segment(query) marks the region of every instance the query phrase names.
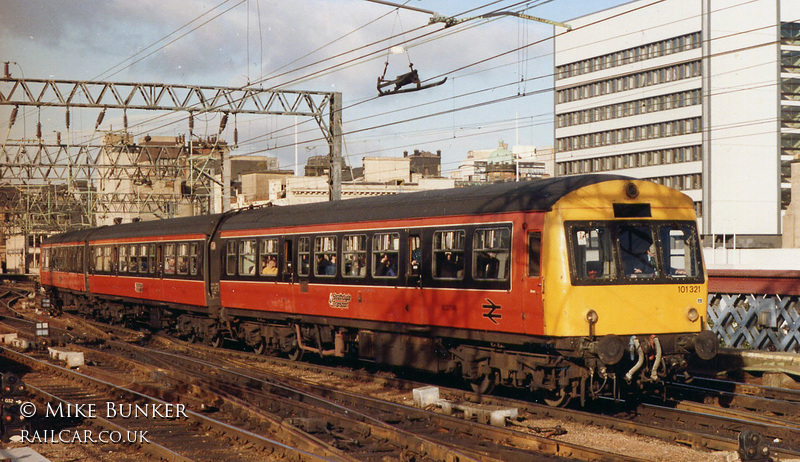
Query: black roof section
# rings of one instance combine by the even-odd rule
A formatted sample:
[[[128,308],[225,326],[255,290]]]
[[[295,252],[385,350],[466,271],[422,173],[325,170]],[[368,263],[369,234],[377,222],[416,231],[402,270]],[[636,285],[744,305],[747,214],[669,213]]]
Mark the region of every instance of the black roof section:
[[[192,234],[199,233],[210,235],[214,230],[222,214],[207,215],[187,217],[130,223],[69,232],[49,237],[42,243],[51,244],[90,240],[122,238],[130,238]]]
[[[549,210],[561,197],[583,187],[607,181],[631,179],[625,176],[602,174],[596,174],[507,183],[410,193],[281,207],[270,207],[239,211],[224,220],[220,230],[250,229],[345,222],[376,221],[394,219],[409,219],[430,217],[497,213],[519,211]]]
[[[220,219],[224,219],[220,230],[235,230],[350,222],[377,221],[395,219],[410,219],[430,217],[501,213],[506,212],[548,210],[562,197],[580,188],[607,181],[631,179],[625,176],[605,174],[592,174],[537,180],[408,193],[281,207],[269,207],[241,210],[224,214],[218,214],[131,223],[70,232],[50,237],[43,242],[49,244],[91,240],[177,235],[195,233],[212,234]]]

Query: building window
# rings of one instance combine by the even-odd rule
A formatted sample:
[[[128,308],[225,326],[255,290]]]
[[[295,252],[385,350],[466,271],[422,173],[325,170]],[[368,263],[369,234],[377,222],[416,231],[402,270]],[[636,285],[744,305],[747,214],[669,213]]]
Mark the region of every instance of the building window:
[[[600,82],[575,86],[557,91],[557,99],[559,103],[563,103],[585,99],[608,93],[612,87],[616,91],[647,87],[662,83],[701,76],[701,67],[698,60],[694,62],[674,65],[659,69],[651,70],[627,76],[618,77]],[[602,91],[596,91],[595,87]]]

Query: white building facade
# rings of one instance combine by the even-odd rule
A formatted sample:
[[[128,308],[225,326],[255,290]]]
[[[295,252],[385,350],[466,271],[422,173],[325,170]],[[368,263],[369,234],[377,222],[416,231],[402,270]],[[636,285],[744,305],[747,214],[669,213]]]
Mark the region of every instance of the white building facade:
[[[573,30],[555,37],[555,147],[556,175],[609,172],[648,179],[683,191],[694,199],[703,235],[737,235],[755,246],[780,244],[782,214],[790,199],[790,161],[800,158],[800,2],[793,0],[667,0],[660,2],[640,0],[569,21]]]

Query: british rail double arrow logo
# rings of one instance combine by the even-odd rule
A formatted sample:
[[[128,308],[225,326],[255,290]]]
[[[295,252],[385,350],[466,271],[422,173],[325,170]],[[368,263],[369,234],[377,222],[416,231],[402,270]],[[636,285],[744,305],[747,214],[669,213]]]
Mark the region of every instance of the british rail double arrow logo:
[[[490,310],[481,316],[488,318],[492,323],[497,324],[499,323],[494,319],[501,319],[503,315],[499,313],[501,306],[494,303],[490,299],[486,298],[487,304],[481,305],[485,309]]]

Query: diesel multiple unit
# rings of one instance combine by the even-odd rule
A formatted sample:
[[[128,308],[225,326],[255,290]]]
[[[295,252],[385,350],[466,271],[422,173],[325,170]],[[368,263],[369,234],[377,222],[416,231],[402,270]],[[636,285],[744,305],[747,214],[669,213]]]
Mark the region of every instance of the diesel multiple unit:
[[[716,337],[705,329],[707,290],[692,201],[677,191],[648,182],[610,175],[589,175],[284,207],[267,207],[222,214],[118,225],[65,233],[47,239],[43,245],[41,279],[53,303],[107,321],[145,320],[154,328],[169,330],[184,338],[219,345],[226,339],[235,339],[261,353],[284,353],[297,360],[304,354],[358,358],[387,365],[458,374],[483,393],[498,384],[531,389],[551,404],[641,389],[684,374],[692,355],[708,360],[716,354]]]

